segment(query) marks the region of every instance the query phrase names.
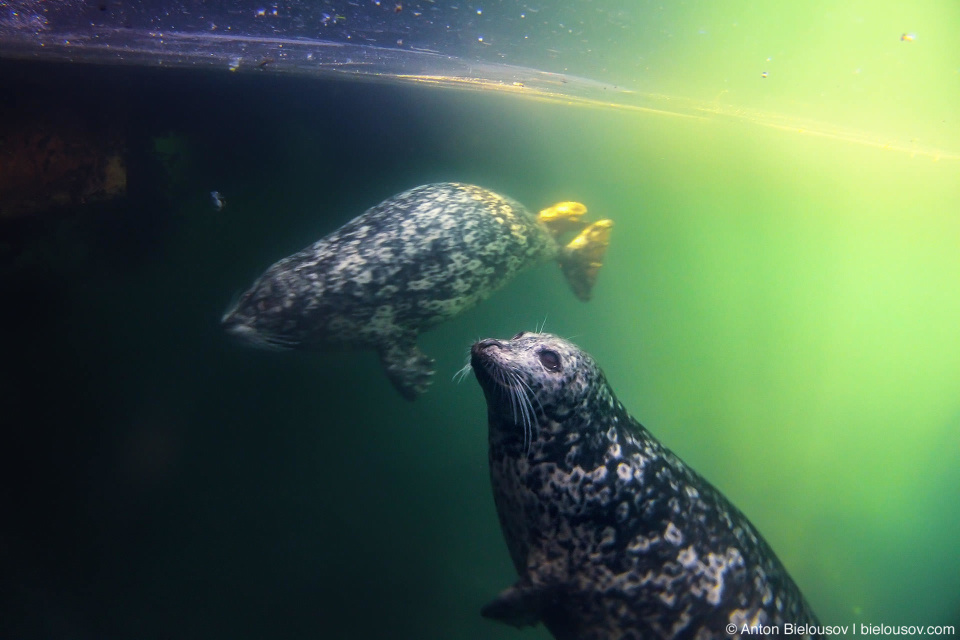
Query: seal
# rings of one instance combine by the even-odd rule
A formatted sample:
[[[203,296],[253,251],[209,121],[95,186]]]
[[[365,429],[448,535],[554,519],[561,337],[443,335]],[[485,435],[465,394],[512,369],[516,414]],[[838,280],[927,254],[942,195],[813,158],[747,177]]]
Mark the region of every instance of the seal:
[[[816,617],[772,549],[743,514],[712,485],[661,444],[620,403],[593,358],[572,343],[552,335],[522,332],[510,340],[484,339],[472,345],[471,363],[488,405],[490,475],[499,521],[519,580],[481,610],[484,616],[518,626],[543,623],[557,640],[635,640],[655,638],[736,638],[748,626],[816,625]]]
[[[384,370],[396,389],[409,400],[426,391],[431,379],[433,361],[419,350],[415,342],[419,333],[477,304],[509,281],[522,269],[543,260],[556,259],[576,296],[588,301],[609,242],[612,221],[583,222],[586,206],[575,202],[562,202],[535,215],[514,200],[480,187],[458,183],[443,183],[420,186],[387,199],[305,249],[275,263],[264,272],[221,319],[227,331],[255,345],[279,348],[312,349],[340,346],[377,349]],[[574,231],[578,234],[563,247],[561,237]]]

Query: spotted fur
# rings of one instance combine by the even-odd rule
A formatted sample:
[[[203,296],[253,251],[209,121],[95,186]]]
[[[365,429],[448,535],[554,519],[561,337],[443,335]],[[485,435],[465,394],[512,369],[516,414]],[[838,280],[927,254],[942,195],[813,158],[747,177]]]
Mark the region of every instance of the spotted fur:
[[[490,472],[494,497],[504,537],[520,580],[483,609],[484,615],[519,626],[542,621],[558,640],[622,640],[739,637],[726,631],[727,625],[816,624],[816,617],[770,547],[742,513],[716,489],[660,443],[624,409],[592,357],[573,344],[552,335],[522,333],[509,341],[483,340],[472,346],[471,363],[488,403]],[[532,426],[523,424],[525,414],[514,409],[524,394],[533,413]]]
[[[420,186],[386,200],[305,249],[272,265],[222,318],[229,331],[258,345],[305,349],[337,345],[377,349],[390,380],[405,397],[412,398],[426,389],[432,375],[432,360],[419,351],[415,342],[417,334],[455,315],[492,294],[528,265],[557,256],[560,248],[549,232],[518,202],[477,186],[455,183]]]

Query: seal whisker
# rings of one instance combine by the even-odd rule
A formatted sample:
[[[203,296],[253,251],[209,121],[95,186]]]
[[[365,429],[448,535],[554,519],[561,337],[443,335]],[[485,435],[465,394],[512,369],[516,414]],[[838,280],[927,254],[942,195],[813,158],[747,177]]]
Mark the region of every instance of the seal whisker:
[[[534,435],[534,431],[539,426],[535,420],[536,414],[531,401],[531,397],[535,398],[542,414],[542,406],[530,387],[522,378],[518,371],[514,370],[513,375],[516,384],[516,391],[522,402],[524,437],[524,447],[525,453],[529,453]]]
[[[513,422],[517,424],[520,420],[520,404],[518,399],[516,386],[512,382],[513,375],[511,371],[507,370],[503,370],[505,388],[509,395],[510,399]]]
[[[527,417],[524,413],[524,407],[520,397],[519,387],[517,384],[517,373],[511,369],[506,369],[497,367],[498,380],[502,392],[508,396],[510,400],[510,413],[514,424],[521,424],[524,428],[524,442],[526,442],[527,429],[526,428]]]
[[[533,391],[531,387],[518,375],[516,380],[525,388],[526,392],[527,400],[530,405],[531,413],[533,417],[537,414],[533,410],[532,403],[530,403],[530,398],[532,398],[536,401],[540,411],[538,412],[543,413],[543,407],[536,395]]]
[[[467,375],[472,372],[472,364],[468,356],[466,364],[453,375],[452,379],[458,384],[459,384],[464,380]]]
[[[526,396],[521,387],[522,382],[519,378],[517,371],[512,368],[502,369],[505,390],[509,395],[513,422],[521,426],[523,434],[523,444],[525,452],[529,448],[530,425],[531,417],[527,414]]]
[[[513,367],[509,367],[506,371],[511,383],[509,391],[510,391],[511,408],[513,415],[513,422],[522,428],[523,440],[524,451],[528,445],[528,424],[529,416],[527,415],[526,398],[526,394],[523,388],[517,369]]]
[[[221,322],[226,322],[234,313],[238,309],[243,291],[241,290],[236,290],[230,299],[230,301],[227,307],[221,316]]]
[[[486,371],[495,382],[495,389],[498,396],[508,396],[511,402],[511,411],[515,419],[516,413],[515,406],[513,402],[512,386],[506,378],[506,372],[501,368],[488,363],[484,363],[484,367]]]
[[[283,336],[268,334],[262,334],[261,337],[266,344],[277,349],[293,349],[300,345],[300,341],[294,339],[282,337]]]
[[[535,332],[539,334],[542,333],[545,329],[546,324],[547,320],[547,315],[546,313],[542,322]]]
[[[514,422],[518,424],[522,427],[524,452],[529,448],[529,417],[526,410],[525,395],[520,384],[519,375],[515,370],[511,369],[507,372],[513,383],[510,387],[511,397],[511,402],[514,409]]]
[[[236,324],[227,329],[231,334],[246,341],[250,345],[256,348],[268,350],[290,350],[296,348],[300,343],[296,340],[256,330],[245,324]]]

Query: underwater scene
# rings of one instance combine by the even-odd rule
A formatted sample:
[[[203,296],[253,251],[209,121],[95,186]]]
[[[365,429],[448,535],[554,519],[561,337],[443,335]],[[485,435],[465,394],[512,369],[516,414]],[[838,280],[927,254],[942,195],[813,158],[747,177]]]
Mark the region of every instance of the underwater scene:
[[[956,635],[960,622],[960,169],[960,6],[954,2],[733,3],[513,2],[120,3],[0,1],[0,314],[5,444],[0,449],[0,639],[307,638],[488,639]],[[609,463],[611,492],[633,492],[630,516],[570,517],[558,547],[526,548],[547,535],[514,500],[514,477],[550,451],[549,437],[573,443],[594,427],[606,451],[632,452],[635,468]],[[658,482],[692,499],[655,538],[610,544],[653,498],[629,484],[656,466]],[[737,617],[731,566],[755,566],[741,589],[775,590],[764,606],[793,614]],[[740,544],[726,560],[685,549],[687,515],[718,537],[734,531]],[[591,550],[563,584],[551,584],[556,559],[584,542]],[[665,565],[618,565],[649,544],[681,554]],[[588,503],[569,475],[530,480]],[[682,607],[702,597],[706,610],[689,626]],[[701,583],[669,582],[695,566],[708,573]],[[662,585],[658,601],[630,596],[646,583]],[[617,623],[656,609],[657,624]],[[572,585],[588,581],[603,614]],[[622,567],[596,577],[588,566]]]

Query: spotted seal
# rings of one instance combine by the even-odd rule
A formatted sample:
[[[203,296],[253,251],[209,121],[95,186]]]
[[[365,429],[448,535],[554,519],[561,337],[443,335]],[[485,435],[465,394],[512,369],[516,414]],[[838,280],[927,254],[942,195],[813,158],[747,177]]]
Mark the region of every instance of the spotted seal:
[[[510,340],[484,339],[472,345],[471,363],[488,405],[490,475],[501,528],[520,579],[481,611],[485,616],[518,626],[543,622],[557,640],[635,640],[655,638],[728,638],[739,636],[744,625],[816,625],[816,617],[776,555],[744,515],[713,486],[661,444],[621,405],[593,358],[573,344],[550,334],[521,333]]]
[[[416,187],[386,200],[305,249],[275,263],[265,271],[222,318],[223,325],[231,333],[259,346],[311,349],[337,345],[376,349],[389,380],[409,400],[426,390],[432,375],[432,362],[416,345],[417,334],[480,302],[515,276],[519,270],[542,260],[556,259],[574,292],[581,300],[589,300],[608,242],[612,221],[583,222],[584,205],[565,201],[534,215],[514,200],[477,186],[457,183],[440,183]],[[578,234],[563,247],[559,239],[572,232]]]

